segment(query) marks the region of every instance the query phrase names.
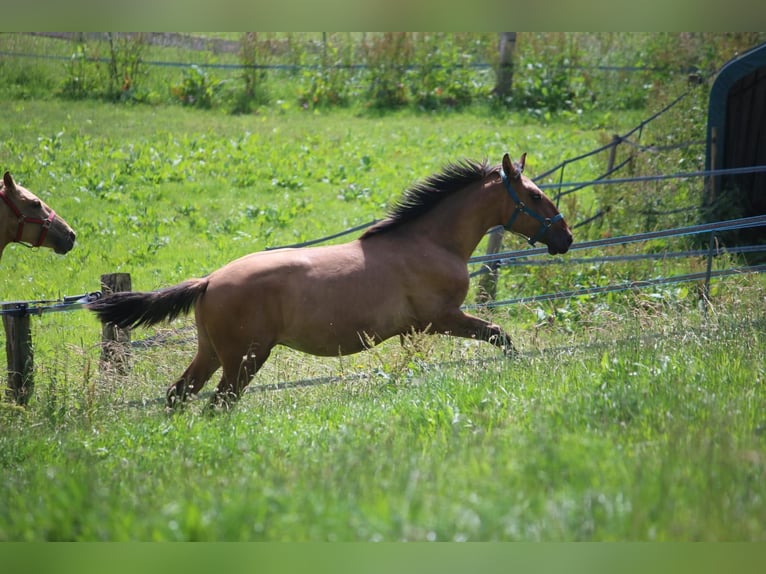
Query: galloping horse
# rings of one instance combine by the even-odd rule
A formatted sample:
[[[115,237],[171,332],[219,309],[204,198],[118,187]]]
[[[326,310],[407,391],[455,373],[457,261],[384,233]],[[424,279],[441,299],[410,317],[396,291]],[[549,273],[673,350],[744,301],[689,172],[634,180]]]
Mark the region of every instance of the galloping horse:
[[[9,243],[16,242],[29,247],[48,247],[60,254],[64,254],[71,250],[75,241],[75,234],[68,224],[48,206],[27,189],[16,184],[9,172],[5,172],[0,190],[0,240],[0,259],[4,249]]]
[[[466,262],[488,229],[499,225],[527,237],[530,244],[539,241],[547,245],[550,254],[566,253],[573,240],[569,227],[552,202],[522,172],[526,153],[515,166],[505,153],[501,165],[464,161],[452,164],[409,189],[386,218],[366,230],[358,239],[340,245],[267,251],[247,255],[225,265],[204,278],[192,279],[156,292],[118,292],[88,305],[103,321],[127,328],[170,320],[194,307],[198,334],[198,352],[185,372],[167,391],[168,407],[198,392],[221,365],[224,373],[211,400],[212,405],[236,400],[277,344],[319,356],[345,355],[362,351],[391,337],[416,332],[440,333],[487,341],[503,349],[507,354],[516,353],[510,338],[501,327],[460,311],[470,285]]]

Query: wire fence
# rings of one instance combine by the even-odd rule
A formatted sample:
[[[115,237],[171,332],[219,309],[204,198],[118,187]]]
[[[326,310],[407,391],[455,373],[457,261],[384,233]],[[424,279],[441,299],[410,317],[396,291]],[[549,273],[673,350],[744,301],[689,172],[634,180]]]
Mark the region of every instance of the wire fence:
[[[530,350],[521,350],[517,353],[519,358],[570,356],[575,352],[596,352],[615,346],[631,344],[639,344],[643,347],[653,342],[675,336],[689,337],[690,331],[700,331],[709,327],[693,327],[682,325],[660,332],[639,332],[632,336],[615,340],[595,341],[577,345],[555,346]],[[385,375],[378,370],[370,372],[356,372],[348,374],[310,377],[285,382],[252,384],[244,389],[243,393],[258,393],[347,382],[361,381]],[[507,363],[507,357],[500,355],[486,357],[441,361],[426,364],[420,363],[421,368],[437,369],[474,367],[481,368],[500,363]],[[728,339],[738,337],[739,329],[766,328],[762,319],[755,319],[748,317],[734,324],[735,328],[722,330],[717,333],[717,337]],[[200,397],[210,396],[214,391],[200,392]],[[160,403],[164,402],[164,397],[157,399]]]
[[[207,69],[232,70],[269,70],[295,72],[306,70],[336,69],[341,70],[367,70],[376,68],[375,64],[365,63],[251,63],[193,62],[183,60],[165,60],[141,59],[141,64],[152,67],[187,68],[194,66]],[[682,74],[699,72],[697,67],[687,67],[670,70],[666,67],[651,66],[569,65],[559,65],[555,68],[563,71],[574,70],[589,72],[638,73],[669,73]],[[404,64],[392,67],[404,71],[414,71],[427,67],[431,69],[462,69],[495,70],[496,64],[483,61],[476,62],[441,64]],[[59,61],[71,61],[73,56],[0,50],[1,57]],[[112,58],[100,56],[87,56],[88,62],[107,64],[112,62]]]
[[[327,58],[328,46],[336,46],[338,40],[333,33],[302,33],[299,40],[275,39],[266,39],[269,35],[260,35],[268,49],[262,56],[263,60],[274,59],[296,58],[290,54],[291,44],[298,44],[301,48],[292,48],[321,58],[324,62],[236,62],[172,60],[141,58],[141,64],[156,67],[186,68],[192,65],[208,69],[241,70],[249,69],[290,71],[315,70],[326,68],[360,70],[376,67],[365,61],[341,62]],[[19,32],[20,35],[52,38],[73,44],[90,42],[103,43],[118,40],[131,40],[141,45],[181,49],[202,54],[229,55],[236,58],[241,57],[246,35],[242,33],[238,39],[231,39],[175,33],[154,33],[54,32]],[[416,70],[423,67],[436,68],[459,68],[492,69],[497,68],[496,55],[497,33],[475,35],[472,41],[460,46],[461,53],[469,58],[447,63],[409,64],[394,66],[404,70]],[[591,73],[595,72],[619,74],[703,74],[698,66],[645,65],[589,63],[573,63],[564,60],[547,63],[548,69]],[[344,52],[354,52],[354,59],[364,60],[363,53],[358,49],[380,35],[373,33],[364,33],[355,39],[347,38],[341,42]],[[59,61],[71,60],[71,54],[32,53],[13,50],[0,51],[0,56]],[[111,57],[87,56],[90,61],[101,63],[113,63]]]
[[[547,248],[534,248],[470,257],[468,265],[481,264],[482,268],[470,274],[472,278],[508,265],[539,265],[589,263],[688,257],[704,255],[715,256],[722,252],[711,253],[707,250],[689,250],[678,252],[595,257],[584,259],[555,259],[544,262],[535,262],[530,258],[547,253]],[[570,251],[607,247],[657,239],[720,232],[755,227],[766,226],[766,215],[636,234],[620,237],[601,239],[577,243],[571,246]],[[766,172],[766,166],[747,167],[606,179],[602,177],[587,181],[573,182],[561,182],[557,184],[539,184],[542,189],[567,189],[559,192],[559,196],[593,186],[693,178]],[[46,313],[72,311],[80,309],[102,296],[99,291],[53,300],[22,301],[1,303],[0,316],[39,315]],[[622,286],[613,286],[541,295],[529,298],[520,298],[475,305],[470,307],[483,306],[492,307],[519,302],[578,296],[658,284],[665,282],[692,281],[700,278],[692,275],[645,282],[638,281]],[[363,230],[380,220],[375,219],[333,234],[307,241],[275,247],[268,247],[267,250],[305,247],[324,243]],[[725,251],[730,254],[740,254],[766,251],[766,246],[751,245],[734,247]],[[732,273],[741,273],[747,270],[761,272],[762,268],[741,268],[732,268]],[[731,274],[718,271],[713,276],[717,277]],[[596,218],[596,215],[576,225],[585,224]],[[591,154],[581,154],[578,158],[585,158]],[[609,147],[604,146],[598,150],[603,151]],[[566,161],[559,166],[567,165]]]
[[[541,189],[557,191],[554,199],[557,205],[563,197],[594,186],[612,185],[686,179],[727,175],[741,175],[766,171],[766,166],[757,166],[712,170],[701,170],[679,173],[636,176],[618,178],[610,177],[632,163],[632,155],[619,163],[612,165],[603,173],[587,181],[563,181],[565,169],[569,166],[602,153],[613,151],[623,143],[642,153],[657,153],[703,145],[706,141],[701,139],[682,142],[662,146],[653,144],[645,145],[629,138],[637,134],[639,140],[646,127],[681,103],[691,92],[687,90],[657,111],[623,134],[614,136],[610,142],[587,152],[568,158],[533,178]],[[374,219],[330,235],[306,241],[286,245],[266,247],[267,250],[291,247],[302,247],[324,243],[359,231],[377,223],[379,219]],[[604,216],[607,210],[600,210],[583,220],[572,224],[572,228],[576,229],[594,222]],[[657,215],[667,215],[699,210],[701,206],[687,206],[662,212],[657,211],[645,212]],[[541,183],[558,172],[559,183]]]
[[[470,257],[468,265],[480,264],[485,267],[471,274],[472,278],[488,271],[487,264],[510,265],[588,264],[647,259],[658,259],[701,256],[715,257],[722,254],[749,253],[766,251],[766,245],[752,245],[725,249],[691,250],[667,253],[663,252],[612,256],[604,256],[581,259],[562,258],[543,262],[535,262],[530,259],[547,253],[547,248],[535,248]],[[766,226],[766,215],[732,220],[596,240],[573,244],[569,251],[574,251],[608,247],[652,240],[703,234]],[[532,301],[571,297],[677,282],[704,279],[706,275],[691,274],[658,279],[639,280],[617,285],[554,293],[465,306],[465,308],[494,307]],[[40,315],[47,313],[79,310],[102,296],[101,292],[93,292],[80,295],[68,296],[58,300],[46,300],[7,302],[1,304],[0,315]],[[736,267],[707,273],[707,279],[748,272],[761,272],[766,270],[766,265]],[[324,237],[311,243],[324,241]]]
[[[544,247],[471,257],[467,265],[481,265],[481,269],[469,275],[474,277],[490,270],[505,266],[566,264],[575,265],[611,264],[619,261],[662,260],[673,258],[707,256],[707,271],[640,279],[600,286],[592,286],[527,296],[497,299],[475,304],[464,304],[462,309],[492,309],[507,306],[546,302],[558,299],[591,298],[611,293],[637,290],[686,282],[704,282],[704,301],[708,300],[710,280],[748,273],[761,273],[766,271],[766,264],[736,266],[712,270],[712,259],[725,253],[732,254],[766,252],[766,245],[739,246],[726,250],[716,249],[712,238],[716,233],[766,225],[766,215],[739,219],[588,241],[572,245],[570,251],[601,249],[633,243],[704,234],[711,234],[710,248],[669,252],[605,255],[583,258],[564,258],[537,260],[538,256],[548,253]],[[20,301],[3,303],[0,312],[4,322],[18,318],[27,321],[29,316],[80,310],[102,296],[102,292],[92,292],[53,300]],[[187,344],[196,341],[196,329],[192,326],[161,330],[146,338],[128,343],[130,348],[147,352],[154,348]],[[336,382],[352,378],[328,375],[321,377],[312,377],[258,387],[262,390],[288,388]],[[31,386],[8,382],[17,401],[26,402],[31,392]],[[8,355],[10,373],[12,364],[20,364],[18,354]],[[341,233],[309,242],[313,244],[341,236]],[[363,373],[351,376],[353,378],[369,376]],[[24,375],[22,379],[31,381],[31,375]],[[471,359],[464,359],[462,364],[470,363]],[[351,229],[358,231],[362,226],[357,226]],[[31,364],[24,359],[21,364]]]
[[[0,303],[0,316],[41,315],[45,313],[74,311],[82,308],[88,304],[101,298],[103,294],[99,291],[84,294],[69,296],[54,300],[16,301],[4,302]]]
[[[563,182],[556,184],[539,184],[540,189],[553,189],[572,188],[559,194],[560,197],[592,186],[613,185],[628,183],[642,183],[678,179],[686,179],[727,175],[739,175],[766,172],[766,165],[748,167],[698,171],[621,178],[605,179],[601,176],[592,180],[576,182]],[[270,250],[305,247],[325,243],[365,229],[379,222],[378,218],[366,222],[329,235],[305,241],[275,246],[270,246],[265,249]],[[700,209],[699,207],[686,207],[662,213],[680,213]],[[572,226],[579,227],[591,222],[601,216],[597,214]],[[717,222],[710,225],[721,223],[728,226],[728,222]],[[529,254],[535,250],[525,250],[524,253]],[[469,263],[477,261],[475,259],[470,259]],[[494,228],[487,232],[493,232]],[[636,237],[642,237],[639,233]]]
[[[630,183],[643,183],[675,179],[684,179],[725,175],[740,175],[758,173],[766,171],[766,165],[751,166],[711,170],[703,170],[688,172],[680,172],[672,174],[661,174],[620,178],[605,179],[601,177],[592,180],[577,182],[564,182],[556,184],[539,184],[540,189],[550,189],[573,188],[565,192],[561,192],[560,195],[564,195],[583,188],[592,186],[611,185]]]

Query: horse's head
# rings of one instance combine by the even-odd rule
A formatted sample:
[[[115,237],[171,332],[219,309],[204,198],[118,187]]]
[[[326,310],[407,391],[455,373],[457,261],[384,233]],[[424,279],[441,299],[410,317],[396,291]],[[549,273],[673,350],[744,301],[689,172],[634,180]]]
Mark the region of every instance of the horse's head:
[[[547,245],[549,254],[566,253],[573,241],[572,232],[554,204],[531,180],[522,174],[526,155],[523,154],[518,164],[513,164],[507,153],[503,155],[501,178],[506,191],[506,201],[502,220],[505,229],[525,236],[532,246],[538,241]]]
[[[5,172],[0,190],[0,254],[7,243],[16,242],[32,247],[47,247],[53,249],[56,253],[63,254],[71,250],[75,241],[75,234],[68,224],[47,205],[27,189],[16,184],[9,172]]]

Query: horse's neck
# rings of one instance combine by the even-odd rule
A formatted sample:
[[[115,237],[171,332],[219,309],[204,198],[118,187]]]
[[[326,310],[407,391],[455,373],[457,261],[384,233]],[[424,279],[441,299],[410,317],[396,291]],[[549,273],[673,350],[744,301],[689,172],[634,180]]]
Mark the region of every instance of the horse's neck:
[[[494,195],[485,190],[476,189],[457,192],[439,204],[431,211],[411,222],[408,232],[419,234],[452,251],[467,261],[489,228],[495,227],[500,207]]]
[[[10,230],[11,223],[10,222],[11,219],[8,207],[6,205],[1,199],[0,201],[0,258],[2,258],[3,251],[7,244],[13,241],[13,236]]]

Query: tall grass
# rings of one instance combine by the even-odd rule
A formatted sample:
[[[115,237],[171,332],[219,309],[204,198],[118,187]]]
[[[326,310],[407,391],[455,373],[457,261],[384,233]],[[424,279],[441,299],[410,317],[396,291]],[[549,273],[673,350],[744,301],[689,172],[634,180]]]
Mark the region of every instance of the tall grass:
[[[170,417],[156,398],[158,381],[183,364],[162,349],[129,379],[98,381],[90,391],[79,383],[46,385],[29,412],[3,407],[0,452],[6,495],[0,499],[0,540],[30,540],[762,540],[766,511],[762,495],[766,473],[763,436],[764,326],[762,282],[743,281],[729,286],[730,294],[705,320],[697,312],[666,312],[658,316],[619,317],[606,339],[542,350],[527,344],[521,361],[498,359],[492,351],[447,338],[416,340],[409,349],[387,344],[373,353],[349,359],[363,376],[276,390],[254,386],[232,413],[205,417],[197,403]],[[277,370],[297,361],[305,367],[313,361],[282,350],[275,359]],[[741,297],[744,309],[729,306]]]

